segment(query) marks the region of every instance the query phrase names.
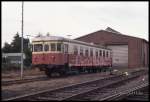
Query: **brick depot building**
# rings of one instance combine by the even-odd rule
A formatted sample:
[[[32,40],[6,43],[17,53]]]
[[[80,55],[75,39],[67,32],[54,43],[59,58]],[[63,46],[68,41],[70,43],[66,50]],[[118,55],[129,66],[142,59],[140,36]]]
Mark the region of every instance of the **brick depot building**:
[[[113,55],[113,57],[112,62],[114,67],[124,67],[133,68],[144,67],[148,67],[149,63],[149,46],[148,41],[145,40],[140,38],[124,35],[117,31],[109,27],[107,29],[94,32],[90,34],[77,38],[75,39],[78,40],[91,43],[102,45],[107,47],[111,49],[112,49]]]

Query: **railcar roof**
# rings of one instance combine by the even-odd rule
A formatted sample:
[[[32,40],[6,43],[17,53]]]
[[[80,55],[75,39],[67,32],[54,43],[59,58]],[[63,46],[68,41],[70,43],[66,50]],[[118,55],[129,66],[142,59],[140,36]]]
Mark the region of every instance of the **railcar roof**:
[[[38,36],[34,38],[33,37],[32,41],[44,41],[57,40],[63,40],[64,38],[63,37],[51,36]]]
[[[64,41],[69,42],[67,41],[72,42],[82,44],[90,46],[99,47],[105,49],[112,50],[103,46],[94,44],[81,41],[70,39],[62,37],[54,36],[39,36],[34,38],[33,37],[32,42],[46,41]]]

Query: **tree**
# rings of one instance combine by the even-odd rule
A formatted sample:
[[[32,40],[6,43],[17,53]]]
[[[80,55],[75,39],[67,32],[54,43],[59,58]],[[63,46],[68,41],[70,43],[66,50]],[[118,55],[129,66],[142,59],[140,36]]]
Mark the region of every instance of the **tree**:
[[[6,53],[10,53],[12,49],[11,50],[11,45],[6,42],[5,41],[4,46],[2,49],[2,52]]]
[[[12,51],[13,53],[17,53],[21,52],[21,37],[20,39],[19,34],[18,31],[16,35],[15,35],[13,40],[11,44],[12,46]]]
[[[21,51],[21,37],[19,37],[19,34],[18,31],[14,37],[13,42],[12,40],[11,44],[6,43],[8,42],[5,43],[3,48],[2,49],[3,52],[6,53],[20,53]],[[29,43],[29,39],[23,38],[23,48],[26,58],[24,61],[24,64],[27,66],[31,65],[32,55],[32,53],[29,46],[28,46],[30,42]]]
[[[30,66],[32,62],[32,53],[30,49],[25,49],[24,54],[25,52],[26,58],[24,61],[24,63],[26,66]]]

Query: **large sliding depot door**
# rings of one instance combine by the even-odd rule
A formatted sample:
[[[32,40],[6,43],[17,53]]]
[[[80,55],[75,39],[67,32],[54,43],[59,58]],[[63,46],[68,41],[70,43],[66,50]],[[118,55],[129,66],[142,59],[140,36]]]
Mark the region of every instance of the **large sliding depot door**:
[[[112,55],[113,59],[112,57],[112,63],[113,67],[128,67],[128,45],[108,45],[107,47],[111,49],[112,49]]]

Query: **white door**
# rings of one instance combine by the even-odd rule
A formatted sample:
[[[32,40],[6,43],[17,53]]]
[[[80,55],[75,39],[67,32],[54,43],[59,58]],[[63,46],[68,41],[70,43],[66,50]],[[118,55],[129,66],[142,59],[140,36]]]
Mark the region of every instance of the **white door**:
[[[128,45],[108,45],[107,47],[111,49],[112,49],[112,55],[113,59],[112,57],[112,63],[113,67],[128,67]]]

